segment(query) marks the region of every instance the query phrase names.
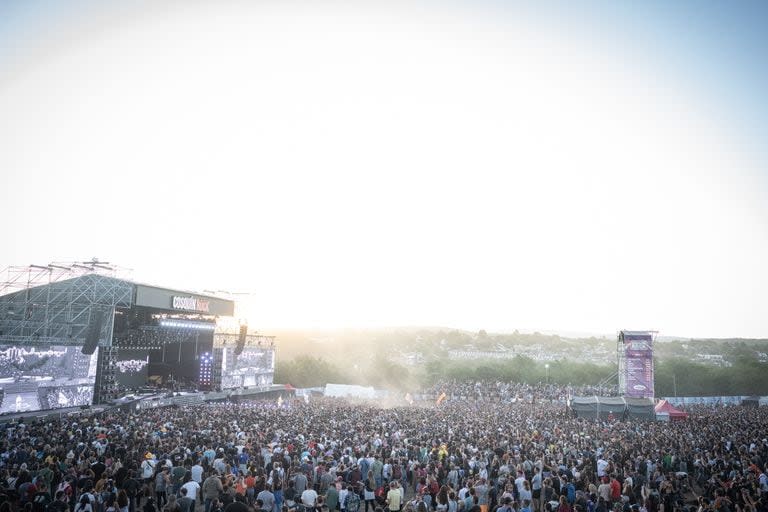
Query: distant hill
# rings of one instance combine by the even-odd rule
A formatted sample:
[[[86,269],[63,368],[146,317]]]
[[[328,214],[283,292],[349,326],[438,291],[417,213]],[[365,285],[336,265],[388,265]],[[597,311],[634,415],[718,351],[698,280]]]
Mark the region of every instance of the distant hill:
[[[503,353],[526,356],[539,361],[573,359],[600,364],[614,364],[616,360],[616,335],[570,337],[555,333],[513,331],[505,333],[495,333],[482,330],[475,332],[464,330],[435,327],[393,327],[374,329],[312,329],[274,330],[263,333],[277,336],[278,357],[285,359],[306,355],[334,360],[343,357],[352,357],[362,360],[369,360],[381,355],[395,359],[418,354],[418,360],[425,361],[449,357],[452,351],[488,353]],[[718,365],[727,365],[735,358],[753,358],[763,362],[768,361],[768,339],[696,339],[672,336],[659,336],[655,350],[658,359],[678,358]]]
[[[615,336],[568,337],[553,333],[523,332],[498,333],[441,328],[399,327],[384,329],[321,329],[273,330],[263,333],[277,336],[277,355],[276,382],[289,383],[298,387],[322,386],[326,383],[352,383],[403,391],[416,389],[444,378],[501,380],[533,383],[546,381],[554,383],[594,385],[614,381],[617,362],[617,345]],[[704,396],[736,394],[768,394],[768,340],[718,339],[697,339],[668,337],[655,345],[655,386],[657,395]]]

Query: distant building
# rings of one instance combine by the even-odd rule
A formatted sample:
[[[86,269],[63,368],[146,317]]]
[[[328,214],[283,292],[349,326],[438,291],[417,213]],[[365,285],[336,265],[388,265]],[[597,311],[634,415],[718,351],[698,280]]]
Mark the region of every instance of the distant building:
[[[481,359],[510,359],[514,358],[516,354],[512,351],[500,352],[465,350],[449,350],[449,358],[453,360],[468,359],[476,360]]]

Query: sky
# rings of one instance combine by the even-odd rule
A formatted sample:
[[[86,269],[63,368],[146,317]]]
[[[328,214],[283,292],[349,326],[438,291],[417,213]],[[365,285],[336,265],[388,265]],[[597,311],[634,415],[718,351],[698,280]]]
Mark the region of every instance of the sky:
[[[661,335],[701,337],[768,337],[768,100],[768,3],[685,0],[672,2],[330,1],[93,1],[7,0],[0,4],[0,216],[6,223],[0,243],[0,266],[98,259],[131,269],[134,280],[191,290],[223,290],[236,294],[239,316],[264,333],[270,328],[435,326],[487,331],[536,330],[612,334],[621,329],[656,329]]]

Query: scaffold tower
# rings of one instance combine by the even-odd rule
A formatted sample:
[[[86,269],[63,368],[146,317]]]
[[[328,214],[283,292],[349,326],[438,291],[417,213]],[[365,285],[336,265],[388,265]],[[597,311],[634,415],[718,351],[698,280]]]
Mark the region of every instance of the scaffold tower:
[[[132,284],[117,277],[125,271],[94,260],[90,262],[66,263],[52,263],[48,265],[31,265],[23,267],[8,267],[0,273],[3,279],[0,283],[0,343],[22,344],[49,344],[78,345],[83,343],[95,310],[113,314],[115,307],[130,307],[132,300]],[[108,313],[103,328],[109,335],[103,337],[100,346],[111,343],[113,315]]]

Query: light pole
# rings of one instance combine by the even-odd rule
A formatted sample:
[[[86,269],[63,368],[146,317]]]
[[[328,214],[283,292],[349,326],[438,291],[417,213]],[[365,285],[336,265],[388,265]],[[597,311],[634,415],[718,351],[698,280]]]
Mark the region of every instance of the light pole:
[[[546,383],[548,386],[549,376],[549,367],[550,367],[549,363],[547,363],[545,364],[546,376]]]

